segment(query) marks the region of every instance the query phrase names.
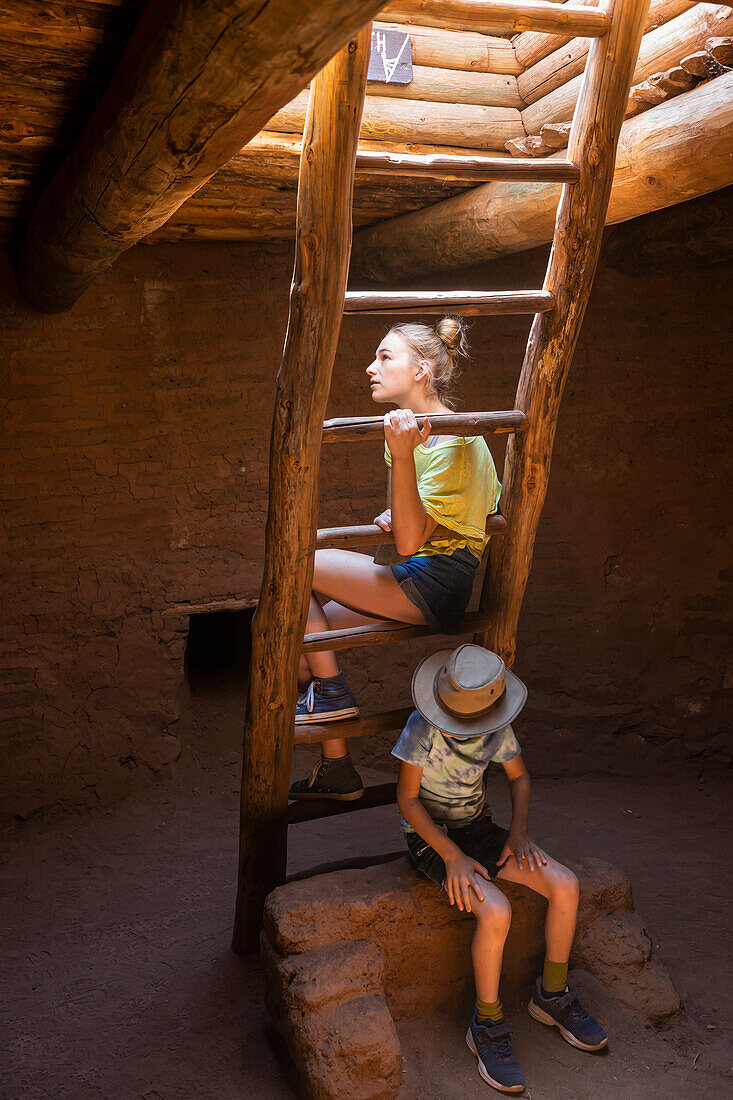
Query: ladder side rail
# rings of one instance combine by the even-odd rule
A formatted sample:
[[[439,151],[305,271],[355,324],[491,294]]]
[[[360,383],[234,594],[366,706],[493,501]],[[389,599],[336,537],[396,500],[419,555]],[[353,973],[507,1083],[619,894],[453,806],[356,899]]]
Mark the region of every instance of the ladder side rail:
[[[322,424],[341,324],[351,248],[353,179],[370,52],[371,30],[370,22],[329,63],[313,81],[301,156],[298,196],[296,254],[285,348],[279,370],[270,449],[270,481],[264,569],[259,606],[252,625],[251,673],[244,730],[237,897],[232,947],[239,952],[257,950],[265,897],[285,878],[287,855],[287,807],[292,753],[298,664],[306,621],[315,547]]]
[[[490,628],[476,634],[476,640],[498,652],[510,668],[515,658],[518,619],[531,566],[536,533],[546,493],[559,405],[597,267],[614,170],[617,144],[650,0],[607,0],[601,7],[612,18],[609,35],[592,43],[570,135],[568,159],[579,166],[581,175],[576,185],[564,185],[557,214],[554,238],[544,285],[556,298],[555,310],[534,318],[519,381],[515,406],[526,413],[530,424],[526,433],[509,437],[503,479],[502,509],[508,528],[502,540],[492,540],[479,608],[490,617]]]

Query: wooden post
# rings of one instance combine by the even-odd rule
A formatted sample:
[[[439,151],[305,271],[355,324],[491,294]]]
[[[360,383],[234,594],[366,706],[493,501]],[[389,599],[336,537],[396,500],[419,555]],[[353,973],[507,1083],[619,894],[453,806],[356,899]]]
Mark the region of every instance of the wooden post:
[[[265,895],[285,879],[287,851],[286,813],[292,753],[298,663],[303,641],[312,578],[318,504],[318,481],[323,420],[343,311],[352,236],[352,191],[371,40],[370,24],[320,72],[313,84],[303,142],[298,197],[296,251],[286,343],[278,377],[270,451],[269,503],[264,571],[259,606],[253,621],[251,672],[244,732],[238,884],[233,947],[238,952],[257,950]]]
[[[501,540],[491,540],[480,607],[491,616],[491,627],[478,637],[512,666],[515,654],[517,622],[531,566],[536,531],[545,498],[559,405],[594,278],[614,172],[615,153],[647,11],[649,0],[606,0],[605,9],[612,18],[611,31],[605,40],[593,42],[571,132],[567,158],[578,164],[582,175],[577,185],[564,185],[557,214],[555,234],[544,286],[556,296],[555,310],[535,316],[522,368],[515,407],[528,414],[528,432],[509,438],[503,478],[502,511],[507,520],[507,532]]]
[[[340,0],[312,0],[307,5],[293,0],[218,0],[214,4],[195,0],[150,0],[131,38],[120,65],[86,129],[40,199],[27,232],[17,274],[21,291],[33,307],[50,313],[71,306],[91,282],[123,252],[159,227],[266,124],[269,118],[308,84],[309,80],[377,10],[380,0],[358,0],[345,6]]]

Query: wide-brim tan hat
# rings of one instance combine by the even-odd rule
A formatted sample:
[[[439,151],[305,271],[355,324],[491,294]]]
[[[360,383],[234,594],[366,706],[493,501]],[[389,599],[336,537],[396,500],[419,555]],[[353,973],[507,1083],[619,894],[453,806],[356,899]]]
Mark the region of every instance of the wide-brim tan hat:
[[[502,729],[517,717],[527,700],[527,689],[520,679],[505,667],[503,660],[496,654],[480,646],[467,643],[455,649],[440,650],[424,658],[415,669],[412,682],[412,695],[416,708],[427,721],[438,729],[459,739],[486,735]]]

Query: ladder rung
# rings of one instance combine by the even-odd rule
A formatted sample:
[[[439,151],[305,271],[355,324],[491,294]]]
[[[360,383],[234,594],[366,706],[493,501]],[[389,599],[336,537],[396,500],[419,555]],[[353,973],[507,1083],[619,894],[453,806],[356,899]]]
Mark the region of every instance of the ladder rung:
[[[388,805],[396,802],[396,782],[367,787],[362,798],[352,801],[342,802],[325,799],[315,799],[311,801],[296,801],[289,803],[286,814],[287,823],[291,824],[339,815],[345,813]]]
[[[403,728],[413,708],[408,707],[362,718],[354,718],[319,724],[296,725],[295,730],[294,745],[321,743],[327,740],[368,736]]]
[[[356,547],[390,545],[394,543],[394,536],[393,532],[387,532],[377,525],[350,526],[320,529],[317,531],[316,548],[351,548]],[[487,516],[486,527],[487,534],[496,534],[503,533],[506,528],[506,520],[501,514]]]
[[[289,883],[336,871],[359,869],[364,869],[395,861],[399,859],[405,859],[407,852],[406,848],[402,847],[396,851],[369,856],[357,856],[335,861],[329,861],[310,868],[289,874],[285,879],[285,883]]]
[[[435,633],[426,625],[402,624],[391,621],[346,629],[306,634],[303,643],[303,652],[307,653],[312,652],[349,649],[362,646],[381,645],[404,640],[414,637],[430,636]],[[465,614],[449,627],[443,628],[440,635],[453,636],[485,630],[491,624],[488,616],[479,612]]]
[[[357,153],[356,168],[391,175],[405,175],[451,181],[485,182],[495,180],[507,180],[541,182],[561,182],[576,183],[580,176],[579,166],[563,158],[553,160],[483,156],[398,154],[367,151]]]
[[[519,409],[480,413],[462,413],[438,414],[430,416],[431,434],[465,436],[518,433],[528,430],[528,417]],[[384,438],[384,420],[382,416],[334,418],[323,422],[322,443],[351,442],[366,438]],[[422,428],[423,418],[419,414],[417,421]]]
[[[464,31],[472,31],[492,35],[514,34],[529,30],[572,37],[602,37],[610,28],[610,17],[602,10],[542,0],[392,0],[380,15],[380,22],[415,22],[421,25]]]
[[[553,308],[555,300],[551,291],[497,291],[493,292],[457,291],[347,292],[345,296],[344,313],[348,315],[384,314],[389,315],[412,313],[427,315],[449,313],[467,316],[486,315],[531,314],[547,312]]]

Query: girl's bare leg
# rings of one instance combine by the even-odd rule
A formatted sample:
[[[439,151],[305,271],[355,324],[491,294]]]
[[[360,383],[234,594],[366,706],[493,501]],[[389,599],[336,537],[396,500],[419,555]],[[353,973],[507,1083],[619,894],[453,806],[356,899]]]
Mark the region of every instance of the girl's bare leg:
[[[378,617],[370,616],[357,612],[334,601],[327,601],[323,607],[317,597],[312,593],[306,630],[309,633],[371,624],[384,621]],[[305,654],[301,655],[298,671],[298,686],[302,691],[314,676],[336,676],[339,670],[335,655],[332,651],[311,654],[308,658]]]
[[[306,629],[308,633],[368,624],[386,620],[410,623],[424,624],[424,617],[419,608],[407,599],[388,566],[377,565],[366,555],[340,550],[319,550],[315,555],[313,585],[314,593],[311,599]],[[335,655],[331,650],[302,656],[299,677],[304,673],[304,661],[313,677],[337,676],[339,670]],[[330,759],[341,758],[347,751],[347,741],[333,740],[323,743],[323,754]]]

